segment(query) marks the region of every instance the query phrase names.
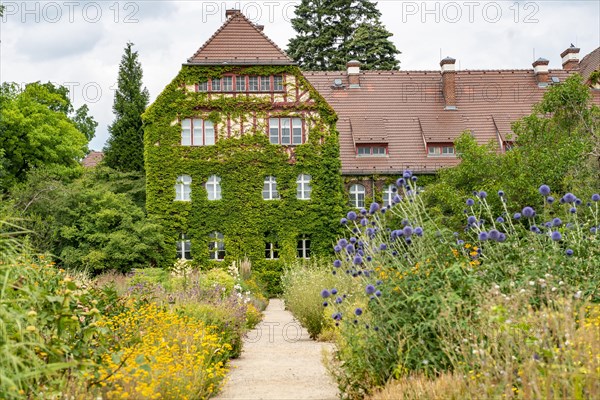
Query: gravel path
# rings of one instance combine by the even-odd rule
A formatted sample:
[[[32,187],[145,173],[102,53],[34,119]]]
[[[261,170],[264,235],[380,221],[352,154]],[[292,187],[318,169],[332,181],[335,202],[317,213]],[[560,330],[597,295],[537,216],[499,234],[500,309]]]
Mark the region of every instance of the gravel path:
[[[291,313],[285,310],[283,302],[277,299],[272,299],[264,313],[263,321],[252,331],[248,333],[244,341],[244,350],[241,357],[231,362],[232,368],[223,391],[216,398],[222,400],[237,399],[252,400],[263,399],[286,400],[331,400],[338,399],[338,392],[334,383],[328,375],[321,361],[323,348],[330,349],[332,345],[311,340],[306,331],[293,317]]]

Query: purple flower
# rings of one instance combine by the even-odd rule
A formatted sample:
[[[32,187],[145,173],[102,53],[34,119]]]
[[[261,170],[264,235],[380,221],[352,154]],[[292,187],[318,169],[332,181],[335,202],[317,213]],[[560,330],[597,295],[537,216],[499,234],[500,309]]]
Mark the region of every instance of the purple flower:
[[[356,316],[358,316],[362,315],[363,311],[361,308],[356,308],[354,313],[355,313]]]
[[[575,203],[578,207],[579,206],[583,203],[581,199],[577,198],[575,201]]]
[[[337,253],[341,251],[342,249],[342,247],[338,245],[335,245],[334,247],[334,251]]]
[[[334,267],[338,268],[341,267],[342,263],[339,259],[335,260],[333,263]]]
[[[555,200],[555,198],[551,196],[549,196],[546,198],[546,202],[549,204],[553,204]]]
[[[559,241],[563,238],[562,237],[560,233],[561,232],[555,231],[551,233],[551,239],[554,241]]]
[[[409,237],[413,234],[413,230],[411,226],[408,225],[404,227],[403,232],[404,236],[408,238]]]
[[[474,216],[469,216],[467,220],[467,222],[471,225],[472,225],[476,224],[477,220],[478,219]]]
[[[348,221],[346,218],[341,218],[340,222],[342,225],[346,225]]]
[[[569,211],[569,212],[573,214],[577,212],[577,209],[575,207],[571,207]]]
[[[423,228],[421,227],[417,227],[414,229],[414,233],[418,236],[420,237],[423,236]]]
[[[539,187],[539,193],[544,196],[548,196],[550,193],[550,187],[547,185],[544,184]]]
[[[336,304],[341,304],[343,300],[342,299],[342,298],[338,296],[335,301]]]
[[[355,265],[358,265],[362,264],[362,260],[363,261],[361,256],[359,255],[357,255],[355,256],[353,261]]]
[[[519,220],[521,218],[521,214],[519,213],[515,213],[513,216],[513,217],[515,220]]]
[[[500,190],[499,189],[498,194],[500,197],[504,197],[505,196],[505,192],[502,190]]]
[[[481,199],[483,199],[487,197],[487,193],[484,191],[480,191],[478,195]]]
[[[469,197],[466,201],[466,205],[469,206],[473,206],[474,204],[474,200],[470,198]]]
[[[403,178],[399,178],[396,182],[397,187],[403,187],[405,184],[405,180]]]
[[[416,177],[418,176],[412,176],[411,179],[413,182],[416,182],[418,178]]]
[[[600,194],[593,194],[591,198],[592,200],[592,201],[596,202],[600,201]]]
[[[357,240],[355,237],[351,237],[350,239],[350,243],[354,244],[355,242],[356,244]]]
[[[364,216],[365,215],[367,214],[367,210],[363,208],[360,209],[360,214]]]
[[[345,247],[348,243],[347,239],[343,238],[342,238],[338,240],[338,245],[342,247]]]
[[[346,249],[347,253],[352,254],[355,252],[355,249],[353,245],[350,244],[346,246]]]
[[[500,233],[498,240],[498,242],[504,242],[506,239],[506,235],[504,233]]]
[[[565,202],[569,203],[573,203],[576,199],[576,196],[571,193],[567,193],[563,198],[564,198]]]
[[[552,224],[554,227],[558,227],[558,226],[562,225],[562,220],[559,218],[557,217],[552,220]]]
[[[368,223],[368,219],[367,218],[363,218],[360,220],[360,224],[364,227],[366,227]]]
[[[375,202],[373,202],[370,206],[370,207],[369,211],[371,215],[372,214],[376,213],[380,208],[379,204]]]
[[[408,179],[412,176],[412,172],[409,170],[405,170],[403,173],[403,177],[404,179]]]
[[[478,237],[480,241],[484,241],[488,240],[488,233],[486,232],[480,232]]]
[[[372,285],[372,284],[370,284],[365,287],[366,294],[370,295],[374,293],[376,291],[375,286]]]
[[[380,244],[379,249],[383,251],[387,249],[387,245],[385,243],[381,243],[383,244]]]
[[[533,208],[528,206],[526,207],[524,207],[522,211],[522,215],[527,218],[532,218],[535,216],[535,212]]]
[[[496,220],[496,222],[501,223],[501,224],[505,222],[504,218],[500,216],[500,218],[499,216]]]
[[[357,219],[357,215],[356,212],[352,211],[348,212],[347,216],[348,220],[349,220],[353,221]]]
[[[328,305],[328,301],[327,303],[326,301],[321,304],[325,307],[329,306]]]
[[[492,240],[496,241],[499,239],[500,233],[498,230],[494,229],[492,229],[491,231],[490,229],[488,236],[489,234],[489,239]]]
[[[326,289],[323,289],[321,292],[322,299],[323,298],[328,298],[330,296],[330,292]]]
[[[401,202],[402,198],[397,194],[393,196],[392,201],[395,204],[397,204]]]
[[[572,249],[567,249],[565,252],[566,255],[568,256],[572,256],[574,253]]]
[[[536,233],[541,233],[541,230],[536,226],[534,225],[530,227],[530,231]]]
[[[594,234],[597,232],[597,228],[595,227],[591,227],[590,230],[591,233]]]

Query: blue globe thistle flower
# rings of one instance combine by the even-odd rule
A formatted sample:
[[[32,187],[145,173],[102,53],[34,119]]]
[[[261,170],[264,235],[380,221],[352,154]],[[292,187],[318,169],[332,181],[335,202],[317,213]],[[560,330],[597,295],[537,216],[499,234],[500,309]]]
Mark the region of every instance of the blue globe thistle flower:
[[[581,199],[577,198],[575,201],[575,205],[579,206],[583,203]]]
[[[572,256],[574,253],[572,249],[567,249],[565,252],[566,255],[568,256]]]
[[[500,233],[498,240],[498,242],[505,242],[507,237],[506,236],[504,233]]]
[[[380,208],[380,205],[378,203],[374,202],[370,205],[369,213],[372,214],[376,213]]]
[[[500,216],[496,219],[496,223],[497,222],[501,224],[505,222],[504,218]]]
[[[381,211],[382,214],[385,214],[387,210],[390,206],[388,206],[390,205],[386,206],[386,208],[382,208]]]
[[[409,237],[413,234],[413,230],[411,226],[409,225],[408,225],[404,227],[403,232],[404,236],[408,238]]]
[[[572,229],[574,227],[573,223],[570,222],[566,224],[566,226],[568,229]]]
[[[413,173],[409,170],[405,170],[403,173],[403,178],[406,179],[411,178],[412,174]]]
[[[416,182],[418,178],[416,177],[418,176],[412,176],[411,179],[413,182]]]
[[[544,227],[549,228],[553,227],[552,226],[552,222],[550,221],[544,223]]]
[[[348,220],[349,220],[353,221],[357,219],[357,213],[353,211],[349,211],[351,212],[348,212],[347,216]]]
[[[552,220],[552,225],[555,227],[561,226],[562,224],[562,220],[559,218],[557,217]]]
[[[396,182],[396,186],[399,187],[403,187],[405,184],[405,180],[403,178],[399,178]]]
[[[577,212],[577,209],[575,207],[571,207],[569,211],[569,212],[573,214]]]
[[[597,232],[597,228],[595,227],[591,227],[590,230],[591,233],[594,234]]]
[[[393,196],[392,201],[395,204],[397,204],[401,202],[402,198],[397,194]]]
[[[513,218],[517,220],[521,219],[521,213],[515,213],[515,215],[513,215]]]
[[[549,204],[553,204],[555,200],[555,198],[551,196],[549,196],[546,198],[546,202]]]
[[[554,241],[560,241],[562,238],[561,232],[555,231],[551,233],[551,239]]]
[[[380,244],[379,249],[383,251],[387,249],[387,245],[385,243],[381,243],[383,244]]]
[[[600,201],[600,194],[593,194],[591,197],[592,201],[596,202]]]
[[[335,288],[333,288],[332,290],[331,288],[331,293],[332,295],[336,295],[338,292],[339,291]]]
[[[355,247],[352,245],[350,244],[346,246],[346,252],[349,254],[353,254],[355,251]]]
[[[526,207],[524,207],[522,211],[522,215],[527,218],[532,218],[535,216],[535,212],[533,208],[528,206]]]
[[[397,256],[398,254],[398,252],[394,250],[393,252],[392,250],[392,256]]]
[[[565,198],[563,196],[559,201],[560,204],[565,204],[566,202]]]
[[[341,218],[340,223],[340,224],[345,225],[349,222],[348,221],[346,218]]]
[[[397,187],[396,186],[392,186],[392,190],[391,188],[392,193],[396,193],[397,191]]]
[[[358,240],[354,237],[351,237],[350,239],[350,243],[355,244],[357,241]]]
[[[356,308],[355,311],[355,315],[358,316],[362,315],[363,311],[361,308]]]
[[[328,301],[327,303],[326,301],[321,304],[325,307],[329,306],[328,305]]]
[[[499,190],[498,192],[498,196],[503,197],[505,196],[505,192],[503,190]]]
[[[586,203],[587,207],[591,207],[591,202],[587,201],[589,202]]]
[[[469,207],[474,205],[474,200],[470,198],[469,197],[466,201],[466,205],[469,206]]]
[[[372,257],[371,256],[367,256],[366,259],[367,262],[371,262],[372,261]]]
[[[499,239],[500,233],[498,230],[494,229],[490,230],[488,235],[490,240],[492,240],[496,241]]]
[[[364,216],[365,215],[367,214],[367,210],[363,208],[360,209],[360,214]]]
[[[550,187],[547,185],[544,184],[539,187],[539,193],[544,196],[548,196],[550,193]]]
[[[380,297],[381,295],[382,294],[380,290],[378,290],[375,292],[375,296]]]
[[[366,293],[366,294],[370,295],[374,293],[376,291],[375,286],[371,285],[373,284],[368,284],[365,289]]]
[[[572,203],[576,200],[576,196],[571,193],[568,193],[563,197],[567,203]]]
[[[480,232],[478,236],[478,237],[480,241],[484,241],[488,240],[488,233],[484,231],[485,232]]]
[[[338,245],[335,245],[334,247],[334,251],[337,253],[341,251],[342,249],[342,247]]]
[[[357,228],[353,228],[352,231],[353,233],[357,234],[361,231]]]
[[[360,255],[356,255],[353,260],[353,263],[356,265],[358,265],[362,264],[363,261],[361,256]]]
[[[530,231],[536,233],[541,233],[540,229],[536,226],[534,225],[530,227]]]
[[[484,191],[480,191],[478,195],[478,198],[479,196],[482,200],[483,199],[487,197],[487,193]]]
[[[477,223],[477,218],[474,216],[469,216],[467,220],[467,222],[471,225],[473,225]]]
[[[460,246],[464,245],[464,240],[459,240],[458,239],[457,244]]]
[[[342,298],[338,296],[335,301],[336,304],[340,304],[344,301],[343,300]]]
[[[404,227],[405,226],[409,224],[409,223],[408,219],[403,219],[401,223]]]
[[[379,285],[383,284],[383,281],[382,280],[378,280],[377,279],[376,284]]]
[[[337,244],[342,247],[345,247],[348,243],[347,239],[343,238],[339,239]]]
[[[330,292],[326,289],[323,289],[321,292],[322,299],[323,298],[328,298],[330,296]]]
[[[417,236],[422,237],[423,235],[423,228],[421,227],[416,227],[414,230],[414,232]]]
[[[409,237],[405,237],[405,240],[406,244],[410,245],[411,243],[412,245],[412,239]]]

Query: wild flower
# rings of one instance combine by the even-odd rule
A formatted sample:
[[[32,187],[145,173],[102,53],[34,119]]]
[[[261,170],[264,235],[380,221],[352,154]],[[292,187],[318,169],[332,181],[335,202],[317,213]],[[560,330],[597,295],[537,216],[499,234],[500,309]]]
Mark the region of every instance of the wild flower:
[[[422,237],[423,235],[423,228],[421,227],[416,227],[414,230],[414,232],[417,236]]]
[[[565,252],[565,253],[567,256],[571,256],[575,253],[574,252],[573,250],[569,248],[569,250],[568,248]]]
[[[565,202],[569,203],[573,203],[576,199],[576,196],[571,193],[566,193],[563,198]]]
[[[503,190],[499,190],[498,192],[498,196],[503,197],[505,196],[505,192]]]
[[[483,191],[481,191],[478,193],[478,197],[482,199],[485,199],[487,196],[487,192]]]
[[[538,188],[540,194],[544,196],[548,196],[550,193],[550,187],[547,185],[544,184],[540,186],[539,189]]]
[[[357,215],[356,212],[352,211],[348,212],[347,216],[348,220],[349,220],[353,221],[357,219]]]
[[[480,241],[484,241],[488,240],[489,236],[487,232],[483,231],[479,233],[478,237]]]
[[[470,198],[469,197],[466,201],[466,205],[470,207],[474,205],[474,200]]]
[[[599,202],[600,200],[600,194],[593,194],[591,197],[592,201],[597,202]]]
[[[525,206],[522,211],[522,215],[527,218],[532,218],[535,216],[535,212],[533,208],[528,206]]]
[[[376,291],[375,286],[371,285],[373,284],[368,284],[365,288],[365,292],[369,295],[373,294]]]
[[[340,223],[340,224],[345,225],[349,222],[348,221],[346,218],[341,218]]]
[[[552,220],[552,226],[557,227],[562,225],[562,220],[559,218],[557,217]]]
[[[321,297],[324,298],[328,298],[331,294],[327,289],[323,289],[321,292]]]
[[[516,221],[517,220],[521,219],[521,213],[518,213],[518,212],[514,214],[513,217]]]
[[[358,316],[362,315],[363,311],[361,308],[356,308],[354,313],[355,313],[356,316]]]
[[[551,196],[549,196],[546,198],[546,202],[549,204],[553,204],[555,200],[555,198]]]
[[[498,230],[494,229],[490,230],[488,235],[490,240],[498,241],[498,240],[500,237],[500,233]]]
[[[333,266],[337,268],[341,267],[342,263],[342,261],[338,259],[337,259],[333,262]]]
[[[554,241],[560,241],[562,238],[561,232],[555,231],[551,233],[551,239]]]
[[[575,214],[577,212],[577,208],[575,207],[571,207],[569,210],[569,211],[571,214]]]
[[[474,216],[470,216],[467,218],[467,222],[471,225],[473,225],[477,223],[477,218]]]
[[[505,221],[503,217],[499,216],[498,218],[497,216],[496,222],[501,223],[499,224],[503,224]]]

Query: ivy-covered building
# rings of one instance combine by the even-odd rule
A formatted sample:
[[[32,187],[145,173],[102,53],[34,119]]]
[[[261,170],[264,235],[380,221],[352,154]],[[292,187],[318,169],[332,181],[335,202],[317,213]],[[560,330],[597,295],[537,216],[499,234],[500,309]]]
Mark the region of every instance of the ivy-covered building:
[[[340,170],[339,139],[335,126],[336,116],[334,111],[303,75],[299,68],[255,25],[239,12],[229,11],[227,21],[183,66],[179,73],[144,114],[148,213],[161,219],[173,243],[173,257],[192,259],[199,265],[250,258],[253,268],[267,279],[276,276],[284,263],[318,254],[328,253],[339,227],[339,217],[345,206]]]
[[[513,144],[511,122],[531,113],[533,105],[541,100],[548,87],[563,81],[575,73],[581,73],[585,80],[600,69],[600,48],[579,60],[579,49],[572,46],[562,52],[562,68],[550,70],[548,60],[541,58],[532,63],[533,69],[495,70],[457,70],[455,59],[448,57],[440,61],[440,69],[428,71],[363,71],[359,61],[349,61],[345,71],[304,72],[263,33],[263,27],[254,24],[237,10],[227,10],[227,21],[189,60],[144,115],[148,211],[163,220],[173,243],[173,257],[192,259],[199,264],[250,258],[254,268],[267,276],[275,276],[283,263],[317,254],[328,254],[339,227],[338,218],[348,207],[366,207],[372,199],[387,205],[393,197],[395,179],[405,168],[422,175],[433,175],[439,168],[458,164],[453,142],[462,132],[469,131],[480,144],[495,142],[499,151],[508,151]],[[600,105],[600,91],[592,88],[594,98]]]

